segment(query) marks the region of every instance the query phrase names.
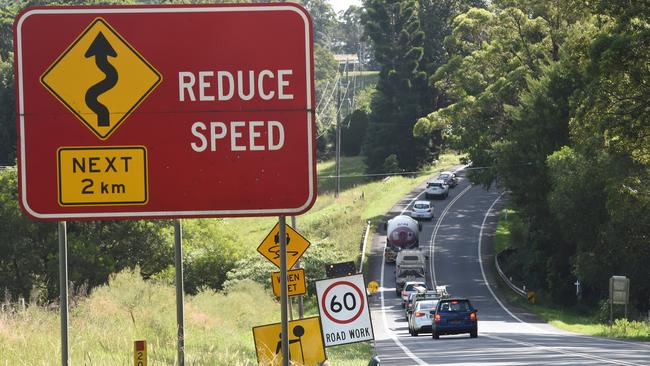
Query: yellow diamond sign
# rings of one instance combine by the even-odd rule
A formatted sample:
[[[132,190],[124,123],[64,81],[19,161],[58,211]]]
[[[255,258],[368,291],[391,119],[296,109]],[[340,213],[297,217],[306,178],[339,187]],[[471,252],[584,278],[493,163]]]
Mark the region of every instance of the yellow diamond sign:
[[[292,268],[298,260],[304,253],[310,245],[310,242],[290,226],[286,224],[286,260],[288,269]],[[257,251],[280,269],[279,233],[279,223],[277,223],[258,247]]]
[[[42,84],[95,134],[102,140],[107,139],[154,89],[162,80],[160,73],[151,65],[102,18],[96,18],[77,38],[46,71],[41,77]]]

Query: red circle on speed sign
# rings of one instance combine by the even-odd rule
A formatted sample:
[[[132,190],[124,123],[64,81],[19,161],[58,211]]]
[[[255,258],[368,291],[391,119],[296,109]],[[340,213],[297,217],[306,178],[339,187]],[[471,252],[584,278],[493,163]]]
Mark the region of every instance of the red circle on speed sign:
[[[348,281],[339,281],[333,283],[327,287],[323,294],[321,301],[321,307],[327,317],[332,321],[339,324],[347,324],[352,322],[358,318],[362,314],[364,307],[364,299],[363,292],[354,284]],[[359,296],[360,305],[357,312],[347,319],[339,319],[330,313],[326,304],[326,300],[329,292],[337,286],[347,286],[352,288]],[[348,310],[353,310],[356,305],[356,297],[354,300],[354,305],[352,309],[348,308],[347,295],[351,293],[354,298],[353,292],[345,292],[345,294],[342,298],[342,303],[337,303],[341,310],[344,306]],[[333,312],[337,312],[332,309]]]

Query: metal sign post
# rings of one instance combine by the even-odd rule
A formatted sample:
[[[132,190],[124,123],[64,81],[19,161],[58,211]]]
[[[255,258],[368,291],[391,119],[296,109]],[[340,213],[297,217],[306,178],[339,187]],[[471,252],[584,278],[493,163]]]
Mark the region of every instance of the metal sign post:
[[[282,360],[282,366],[289,366],[289,358],[288,325],[287,302],[288,304],[287,281],[286,241],[286,220],[285,216],[279,216],[279,240],[280,262],[281,306],[281,338]]]
[[[67,229],[65,221],[59,221],[58,226],[59,252],[59,267],[60,289],[60,303],[61,325],[61,358],[63,366],[67,366],[69,358],[68,355],[68,291],[67,252]]]
[[[298,315],[299,319],[303,319],[304,313],[303,298],[302,294],[301,296],[298,296]],[[296,217],[292,215],[291,220],[291,226],[296,230],[298,230],[297,226]],[[294,268],[299,269],[301,268],[301,260],[299,259],[296,264]]]
[[[175,265],[176,277],[175,284],[176,289],[177,323],[178,351],[178,366],[184,366],[184,311],[183,307],[184,299],[183,269],[182,260],[182,228],[180,219],[176,219],[174,222],[175,256]]]

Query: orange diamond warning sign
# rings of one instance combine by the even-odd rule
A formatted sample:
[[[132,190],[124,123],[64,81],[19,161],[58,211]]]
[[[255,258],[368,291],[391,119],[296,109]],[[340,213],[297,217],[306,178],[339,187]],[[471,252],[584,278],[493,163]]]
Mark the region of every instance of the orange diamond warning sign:
[[[126,119],[131,113],[155,88],[162,80],[160,73],[151,65],[121,36],[103,18],[96,18],[54,62],[41,77],[42,84],[62,103],[73,113],[96,135],[103,140],[107,139]]]
[[[286,224],[286,238],[287,268],[292,268],[299,259],[304,253],[310,245],[310,242],[290,226]],[[259,246],[256,250],[280,269],[279,233],[279,223],[276,224]]]

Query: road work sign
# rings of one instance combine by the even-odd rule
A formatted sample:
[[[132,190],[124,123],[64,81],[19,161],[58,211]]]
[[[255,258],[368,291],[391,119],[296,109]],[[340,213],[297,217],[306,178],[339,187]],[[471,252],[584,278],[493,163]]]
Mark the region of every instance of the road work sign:
[[[326,359],[325,349],[323,341],[320,322],[318,317],[312,317],[299,320],[290,321],[288,325],[289,333],[289,351],[290,359],[295,365],[314,366],[318,365]],[[253,333],[258,362],[259,365],[282,365],[281,338],[281,323],[253,327]]]
[[[306,293],[306,283],[304,269],[296,269],[287,271],[287,282],[288,296],[292,296],[303,295]],[[273,292],[276,297],[280,297],[281,288],[280,283],[280,272],[272,272],[272,282]]]
[[[374,336],[367,298],[365,292],[366,288],[362,274],[316,281],[317,299],[325,343],[326,347],[364,341],[373,340]]]
[[[296,215],[307,211],[316,199],[313,57],[312,23],[308,11],[294,3],[261,4],[52,7],[29,7],[14,22],[17,114],[17,145],[20,203],[25,213],[35,219],[52,220]],[[121,162],[129,159],[129,171]]]
[[[287,268],[292,268],[304,253],[310,245],[310,242],[290,226],[286,225]],[[279,236],[279,223],[277,223],[258,247],[257,251],[280,269]]]

